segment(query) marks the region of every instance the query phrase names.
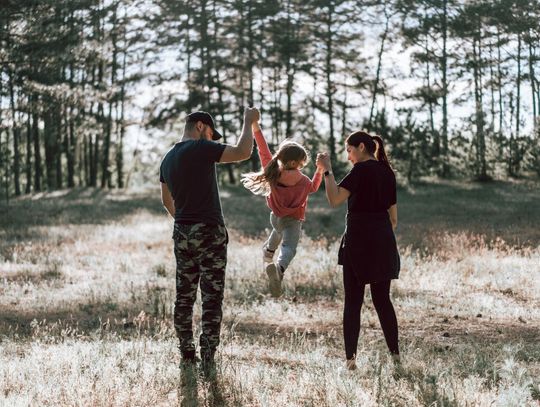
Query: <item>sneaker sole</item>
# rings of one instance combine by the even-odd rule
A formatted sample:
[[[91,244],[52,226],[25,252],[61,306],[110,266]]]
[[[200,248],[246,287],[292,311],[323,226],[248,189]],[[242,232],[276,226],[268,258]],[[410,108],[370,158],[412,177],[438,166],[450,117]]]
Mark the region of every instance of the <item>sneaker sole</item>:
[[[266,271],[269,281],[269,286],[270,292],[273,297],[279,297],[281,294],[281,282],[278,275],[277,268],[274,263],[273,263],[266,265]]]

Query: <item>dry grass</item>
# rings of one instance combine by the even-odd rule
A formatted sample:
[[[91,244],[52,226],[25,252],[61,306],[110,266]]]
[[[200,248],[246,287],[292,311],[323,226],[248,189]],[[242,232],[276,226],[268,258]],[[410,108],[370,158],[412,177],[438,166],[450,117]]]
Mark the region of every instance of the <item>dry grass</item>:
[[[323,207],[321,195],[312,200],[313,215],[308,221],[298,254],[286,276],[285,296],[278,300],[269,298],[259,256],[260,239],[251,232],[267,222],[265,208],[242,230],[233,228],[249,220],[250,210],[233,188],[225,191],[224,202],[231,234],[223,326],[217,378],[211,381],[178,368],[179,358],[171,322],[174,291],[174,263],[171,247],[171,224],[161,211],[156,198],[143,193],[105,193],[84,191],[17,201],[0,225],[0,405],[102,406],[221,405],[240,406],[538,406],[540,398],[540,247],[532,229],[526,229],[528,243],[519,245],[513,240],[516,226],[509,220],[500,224],[500,233],[493,238],[475,212],[471,213],[469,230],[464,222],[440,230],[441,222],[425,212],[424,223],[407,223],[406,219],[418,219],[416,197],[440,186],[427,185],[403,194],[400,234],[403,270],[392,289],[399,322],[404,364],[395,368],[388,358],[376,315],[368,295],[364,310],[358,360],[360,368],[352,373],[343,371],[341,324],[342,297],[341,276],[336,261],[335,231],[342,226],[341,211],[333,214]],[[505,215],[521,208],[522,200],[512,205],[511,192],[516,185],[492,187],[508,198],[500,211]],[[328,222],[326,237],[315,239],[316,221]],[[421,242],[406,244],[405,231],[416,230]],[[452,208],[454,192],[440,197]],[[200,304],[196,305],[195,319],[200,319]],[[533,190],[525,199],[540,198]],[[479,197],[492,194],[481,190]]]

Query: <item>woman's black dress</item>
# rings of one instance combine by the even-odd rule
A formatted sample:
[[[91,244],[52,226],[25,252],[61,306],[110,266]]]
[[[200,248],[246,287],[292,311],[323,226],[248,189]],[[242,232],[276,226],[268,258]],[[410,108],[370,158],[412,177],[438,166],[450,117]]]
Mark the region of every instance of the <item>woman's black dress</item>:
[[[347,223],[338,254],[338,264],[343,265],[344,269],[351,270],[360,284],[368,284],[399,278],[400,261],[395,238],[387,210],[396,203],[396,182],[394,173],[388,166],[381,162],[373,160],[369,160],[355,164],[353,168],[338,185],[348,190],[351,194],[348,199]]]

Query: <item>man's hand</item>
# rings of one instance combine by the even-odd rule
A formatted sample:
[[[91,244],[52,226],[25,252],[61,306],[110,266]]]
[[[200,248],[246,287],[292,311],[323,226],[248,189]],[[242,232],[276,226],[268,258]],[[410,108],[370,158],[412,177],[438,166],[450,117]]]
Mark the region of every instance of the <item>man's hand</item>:
[[[260,114],[258,109],[253,107],[254,108],[245,108],[244,113],[244,120],[245,124],[251,126],[254,122],[258,122],[260,118]]]
[[[260,118],[260,114],[257,108],[246,108],[244,111],[244,121],[242,133],[236,145],[226,145],[219,162],[224,163],[234,162],[246,160],[251,157],[253,146],[253,139],[252,124],[257,122]]]

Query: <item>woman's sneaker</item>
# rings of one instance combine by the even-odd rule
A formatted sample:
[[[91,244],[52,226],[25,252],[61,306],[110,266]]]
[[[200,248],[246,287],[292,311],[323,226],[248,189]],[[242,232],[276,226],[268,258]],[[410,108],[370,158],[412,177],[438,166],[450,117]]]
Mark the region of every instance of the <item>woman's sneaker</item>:
[[[281,296],[282,290],[281,284],[283,279],[283,275],[284,273],[281,267],[275,263],[271,262],[273,263],[268,264],[265,269],[269,280],[269,286],[270,292],[273,297],[277,297]]]
[[[353,357],[353,359],[347,359],[346,362],[346,366],[347,370],[348,370],[352,371],[357,369],[356,361]]]
[[[273,262],[274,252],[275,254],[275,252],[268,250],[266,246],[265,245],[262,249],[263,255],[263,262],[265,263],[269,263]]]

